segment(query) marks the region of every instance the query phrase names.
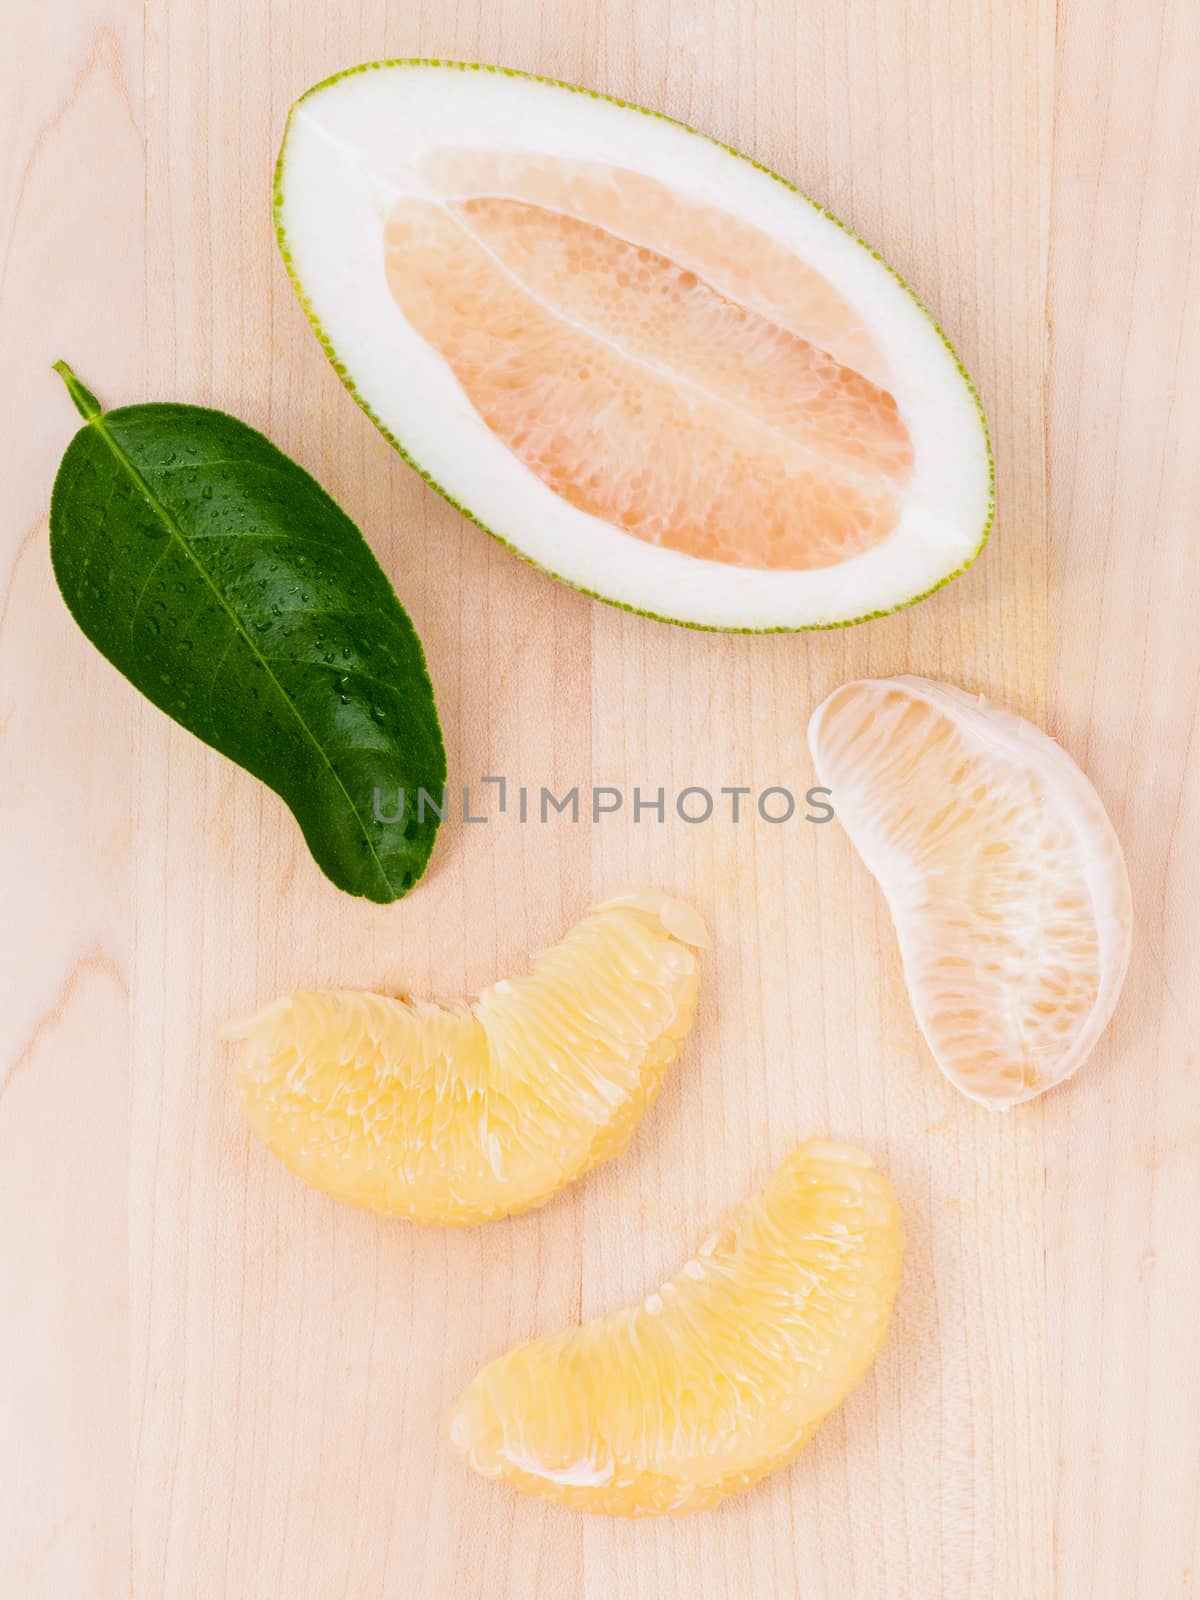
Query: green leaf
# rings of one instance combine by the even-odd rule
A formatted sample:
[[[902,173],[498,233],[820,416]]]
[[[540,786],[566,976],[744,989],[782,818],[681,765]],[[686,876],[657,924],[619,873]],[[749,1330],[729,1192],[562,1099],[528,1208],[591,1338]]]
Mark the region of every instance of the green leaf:
[[[219,411],[176,404],[149,404],[105,412],[64,363],[57,365],[85,422],[64,454],[51,497],[50,538],[54,573],[68,608],[86,636],[156,706],[273,789],[290,808],[318,865],[340,889],[379,902],[395,900],[413,886],[427,865],[437,828],[437,810],[417,804],[422,789],[441,807],[447,765],[430,681],[417,633],[359,530],[310,476],[254,429]]]

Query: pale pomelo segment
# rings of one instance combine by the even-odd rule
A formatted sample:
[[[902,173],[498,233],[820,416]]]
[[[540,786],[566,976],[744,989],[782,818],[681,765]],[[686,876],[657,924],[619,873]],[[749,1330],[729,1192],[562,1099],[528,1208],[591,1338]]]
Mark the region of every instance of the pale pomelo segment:
[[[937,328],[893,273],[839,225],[779,179],[679,124],[578,90],[491,69],[432,63],[392,63],[354,71],[318,87],[294,106],[279,163],[276,194],[280,244],[307,311],[339,372],[386,434],[458,507],[529,559],[578,588],[636,611],[697,626],[762,630],[841,625],[912,602],[963,570],[980,550],[991,520],[991,463],[978,400]],[[560,239],[537,293],[501,257],[522,248],[514,220],[521,207]],[[428,229],[421,250],[445,250],[462,297],[449,309],[428,263],[399,264],[384,235],[407,212],[402,227]],[[634,382],[630,355],[610,328],[592,328],[545,295],[547,276],[589,316],[606,313],[627,340],[638,331],[648,375]],[[643,269],[638,314],[601,291],[601,266],[633,258]],[[595,244],[581,273],[559,271],[573,223]],[[488,355],[502,339],[509,391],[498,392]],[[605,342],[605,358],[577,363],[581,338]],[[439,215],[478,230],[461,238],[428,220]],[[711,357],[700,374],[701,328],[711,330]],[[485,249],[485,273],[462,241]],[[533,297],[541,307],[534,319],[517,310]],[[686,417],[683,437],[667,420]]]
[[[955,1087],[998,1110],[1034,1097],[1070,1077],[1090,1054],[1115,1007],[1128,963],[1132,928],[1131,896],[1121,847],[1093,786],[1058,744],[1026,720],[947,685],[911,677],[849,683],[832,693],[811,718],[809,740],[821,782],[831,787],[836,813],[885,894],[897,931],[909,993],[922,1030],[942,1070]]]
[[[435,192],[464,202],[486,195],[528,202],[540,208],[598,225],[614,238],[645,247],[697,276],[728,300],[745,307],[828,353],[836,361],[886,389],[887,378],[883,355],[858,314],[824,277],[765,233],[712,206],[697,202],[640,173],[603,163],[565,160],[550,156],[462,148],[433,150],[420,165]]]
[[[896,523],[912,455],[892,398],[795,336],[721,298],[673,263],[583,223],[518,203],[491,200],[453,209],[425,200],[402,200],[393,208],[386,231],[388,281],[408,321],[446,360],[487,426],[548,486],[574,506],[640,539],[707,560],[762,568],[809,569],[844,560],[887,536]]]
[[[451,1421],[451,1437],[474,1470],[529,1493],[586,1511],[629,1516],[705,1509],[750,1486],[791,1459],[867,1371],[885,1337],[899,1278],[904,1236],[892,1186],[862,1152],[816,1139],[800,1146],[757,1194],[732,1213],[674,1278],[639,1305],[614,1312],[571,1331],[526,1343],[485,1367],[463,1395]]]
[[[287,996],[229,1032],[241,1046],[240,1089],[250,1126],[295,1174],[328,1193],[390,1215],[440,1224],[469,1224],[539,1206],[566,1184],[625,1147],[694,1020],[700,970],[694,947],[708,943],[703,923],[693,909],[654,890],[611,901],[590,913],[554,948],[534,958],[528,976],[497,982],[470,1004],[442,1005],[353,991],[312,992]]]

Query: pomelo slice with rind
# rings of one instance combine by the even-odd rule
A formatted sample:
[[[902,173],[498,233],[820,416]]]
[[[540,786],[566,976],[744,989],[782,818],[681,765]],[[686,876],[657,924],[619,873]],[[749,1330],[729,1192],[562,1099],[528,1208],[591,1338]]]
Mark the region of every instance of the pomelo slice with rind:
[[[844,684],[824,701],[810,721],[809,741],[820,780],[832,790],[831,805],[885,894],[896,928],[909,993],[922,1031],[943,1073],[964,1093],[996,1110],[1033,1098],[1070,1077],[1086,1060],[1112,1015],[1128,966],[1132,933],[1131,896],[1122,848],[1092,784],[1058,743],[1022,717],[944,683],[906,676]]]
[[[462,1397],[451,1420],[451,1437],[473,1469],[525,1492],[582,1510],[627,1516],[703,1510],[746,1488],[789,1461],[868,1370],[885,1337],[899,1278],[904,1237],[891,1184],[861,1151],[815,1139],[802,1145],[772,1175],[763,1190],[736,1209],[675,1276],[639,1305],[611,1313],[570,1331],[527,1342],[483,1368]]]
[[[693,1022],[700,978],[696,949],[708,943],[703,921],[690,906],[653,889],[609,901],[590,912],[557,946],[536,956],[527,975],[494,983],[470,1003],[440,1004],[356,991],[319,991],[289,995],[227,1031],[241,1050],[240,1090],[250,1126],[291,1170],[318,1189],[389,1215],[448,1225],[475,1223],[540,1205],[591,1167],[625,1149]]]
[[[376,423],[432,483],[477,522],[554,575],[607,601],[670,620],[706,627],[763,630],[839,625],[895,609],[927,594],[968,566],[985,540],[992,509],[991,460],[979,401],[944,337],[908,288],[862,243],[783,180],[685,126],[595,94],[497,69],[437,62],[387,62],[353,70],[314,88],[293,107],[279,160],[275,206],[281,248],[308,315],[339,372]]]

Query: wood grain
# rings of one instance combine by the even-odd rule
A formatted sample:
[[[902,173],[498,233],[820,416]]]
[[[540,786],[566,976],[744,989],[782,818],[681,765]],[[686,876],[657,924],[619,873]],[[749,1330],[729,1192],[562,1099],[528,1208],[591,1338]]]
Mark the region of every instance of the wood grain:
[[[1200,426],[1196,96],[1200,27],[1194,0],[929,0],[755,0],[429,0],[322,7],[271,0],[19,0],[1,70],[10,131],[0,171],[3,548],[0,678],[7,995],[0,1071],[0,1546],[13,1595],[287,1600],[683,1600],[805,1595],[807,1600],[1169,1600],[1195,1592],[1200,1527],[1200,1053],[1195,995],[1200,567],[1193,552]],[[982,389],[996,442],[1000,515],[987,557],[964,579],[908,615],[825,637],[717,639],[626,617],[555,586],[495,546],[423,487],[346,398],[306,327],[273,249],[271,164],[290,100],[339,66],[390,54],[493,60],[587,83],[683,117],[792,177],[878,246],[935,310]],[[52,586],[45,534],[49,484],[74,420],[49,364],[64,355],[108,403],[171,397],[221,405],[261,427],[312,470],[367,532],[427,643],[455,774],[542,785],[808,784],[807,712],[842,678],[907,668],[987,691],[1051,726],[1097,780],[1131,856],[1140,935],[1128,992],[1104,1046],[1074,1085],[1006,1118],[990,1117],[945,1086],[917,1038],[880,899],[837,827],[609,822],[447,826],[428,882],[402,906],[376,909],[340,896],[320,878],[276,800],[141,703],[75,632]],[[450,994],[481,984],[556,937],[593,897],[643,880],[694,897],[717,936],[697,1035],[629,1154],[541,1213],[458,1235],[389,1225],[303,1190],[246,1137],[217,1028],[288,986],[341,983]],[[610,1524],[522,1502],[465,1474],[444,1438],[446,1408],[480,1363],[513,1341],[640,1296],[802,1135],[822,1129],[865,1143],[896,1179],[912,1241],[895,1331],[875,1371],[790,1472],[716,1513],[674,1523]]]

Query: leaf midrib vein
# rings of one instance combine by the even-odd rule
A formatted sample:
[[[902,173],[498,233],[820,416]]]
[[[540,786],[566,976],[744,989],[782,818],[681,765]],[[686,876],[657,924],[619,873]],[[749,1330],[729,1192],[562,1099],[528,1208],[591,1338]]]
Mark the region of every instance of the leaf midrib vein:
[[[390,894],[393,887],[373,842],[342,780],[315,734],[272,670],[270,662],[258,649],[236,613],[192,549],[181,527],[147,480],[107,427],[102,414],[89,419],[104,440],[116,461],[134,485],[144,496],[172,538],[177,541],[230,620],[233,631],[241,638],[262,667],[281,700],[291,713],[340,790],[366,844],[384,886]]]

